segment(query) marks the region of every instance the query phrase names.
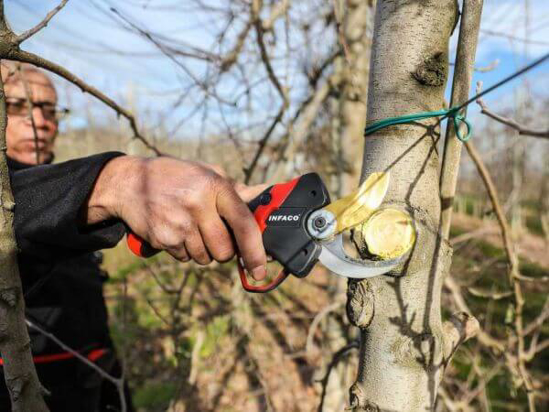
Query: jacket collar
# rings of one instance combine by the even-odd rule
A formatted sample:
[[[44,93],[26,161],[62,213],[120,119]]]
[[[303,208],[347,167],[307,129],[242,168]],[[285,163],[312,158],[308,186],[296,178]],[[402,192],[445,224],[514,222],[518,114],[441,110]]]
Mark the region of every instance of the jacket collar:
[[[7,157],[7,160],[8,168],[13,171],[17,171],[27,169],[35,166],[37,165],[32,164],[28,164],[20,162],[9,157]],[[42,164],[50,164],[54,161],[54,156],[52,155],[50,159],[47,161]]]

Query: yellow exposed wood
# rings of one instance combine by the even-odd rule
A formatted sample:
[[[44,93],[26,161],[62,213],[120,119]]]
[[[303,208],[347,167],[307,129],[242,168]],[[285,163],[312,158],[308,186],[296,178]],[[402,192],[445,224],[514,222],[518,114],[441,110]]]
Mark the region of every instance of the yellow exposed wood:
[[[370,253],[384,260],[396,258],[401,256],[407,252],[412,246],[416,238],[415,229],[412,220],[408,214],[400,210],[388,208],[382,209],[373,214],[367,222],[363,225],[362,230],[363,237]]]
[[[389,186],[390,172],[375,172],[370,175],[361,185],[357,190],[346,196],[328,205],[325,209],[333,214],[337,220],[337,225],[335,233],[340,233],[357,225],[369,218],[372,214],[382,202]]]

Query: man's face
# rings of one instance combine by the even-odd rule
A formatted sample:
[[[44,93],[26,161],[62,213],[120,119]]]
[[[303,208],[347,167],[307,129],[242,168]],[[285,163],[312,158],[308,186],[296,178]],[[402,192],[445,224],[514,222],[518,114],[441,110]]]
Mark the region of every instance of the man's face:
[[[30,98],[33,103],[32,115],[36,132],[36,141],[27,103],[27,95],[25,85],[21,80],[17,80],[12,83],[8,83],[5,88],[6,96],[6,102],[8,106],[8,120],[6,134],[8,156],[17,161],[27,164],[41,164],[51,159],[53,152],[53,148],[58,129],[58,124],[55,114],[55,108],[57,101],[57,96],[52,83],[46,76],[38,72],[27,71],[20,74],[25,78],[30,94]]]

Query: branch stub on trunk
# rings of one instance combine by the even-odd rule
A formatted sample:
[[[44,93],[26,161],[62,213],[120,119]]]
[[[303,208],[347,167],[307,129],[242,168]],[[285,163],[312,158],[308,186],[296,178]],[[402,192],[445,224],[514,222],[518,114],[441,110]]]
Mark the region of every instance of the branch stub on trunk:
[[[401,256],[410,250],[414,243],[416,236],[416,231],[412,219],[407,213],[397,209],[389,208],[382,209],[373,214],[361,228],[363,238],[369,253],[384,260],[393,259]]]

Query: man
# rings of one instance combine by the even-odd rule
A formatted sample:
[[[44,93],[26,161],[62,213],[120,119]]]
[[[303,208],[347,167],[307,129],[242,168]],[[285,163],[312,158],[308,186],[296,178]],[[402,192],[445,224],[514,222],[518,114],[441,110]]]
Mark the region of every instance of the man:
[[[55,139],[58,129],[57,95],[50,79],[42,72],[27,64],[18,69],[3,62],[2,72],[5,88],[8,118],[6,137],[12,188],[16,202],[15,217],[15,233],[20,251],[18,258],[25,297],[28,318],[112,374],[119,374],[119,369],[107,328],[107,315],[102,294],[102,284],[105,278],[99,267],[100,260],[91,252],[115,245],[129,228],[156,248],[165,250],[180,261],[193,260],[200,264],[209,264],[213,259],[222,262],[232,259],[237,248],[251,276],[261,280],[265,275],[266,258],[258,228],[245,203],[261,192],[265,186],[251,187],[232,183],[217,167],[169,158],[146,159],[113,152],[53,165]],[[103,411],[119,409],[118,399],[113,387],[90,368],[31,328],[32,351],[40,380],[52,394],[45,399],[52,411]],[[0,389],[0,411],[9,410],[9,397],[2,378]],[[28,106],[27,91],[32,104]]]

